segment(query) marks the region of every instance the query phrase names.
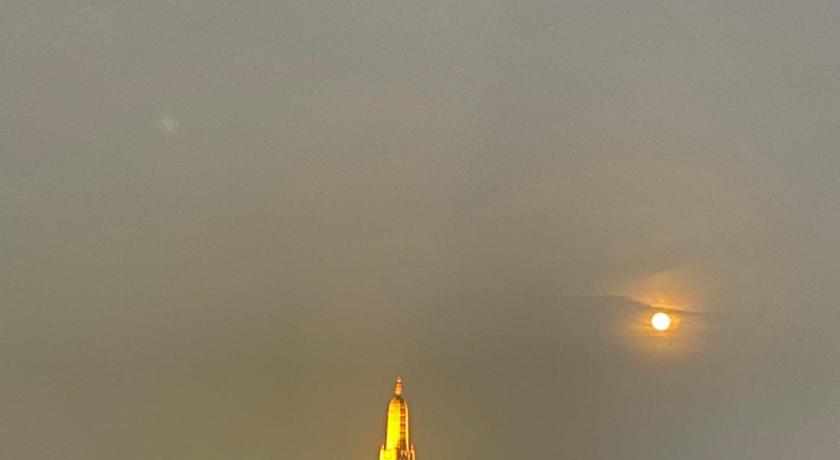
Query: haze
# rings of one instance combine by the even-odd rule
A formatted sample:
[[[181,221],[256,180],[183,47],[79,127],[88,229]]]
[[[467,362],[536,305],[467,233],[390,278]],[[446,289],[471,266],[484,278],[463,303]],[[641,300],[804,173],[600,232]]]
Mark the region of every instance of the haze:
[[[412,437],[420,460],[559,458],[572,459],[832,459],[840,456],[840,287],[840,3],[829,1],[340,1],[93,1],[41,2],[2,0],[0,12],[0,457],[11,459],[375,459],[384,431],[384,415],[395,376],[403,375],[412,409]],[[643,331],[653,302],[681,312],[680,328],[662,341]]]

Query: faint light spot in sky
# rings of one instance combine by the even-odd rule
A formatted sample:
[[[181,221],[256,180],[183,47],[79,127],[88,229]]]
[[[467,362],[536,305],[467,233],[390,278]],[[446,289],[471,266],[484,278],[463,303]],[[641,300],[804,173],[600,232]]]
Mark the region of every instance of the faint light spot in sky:
[[[172,116],[168,115],[162,115],[159,121],[159,126],[162,131],[166,133],[172,134],[176,132],[181,122],[176,118]]]

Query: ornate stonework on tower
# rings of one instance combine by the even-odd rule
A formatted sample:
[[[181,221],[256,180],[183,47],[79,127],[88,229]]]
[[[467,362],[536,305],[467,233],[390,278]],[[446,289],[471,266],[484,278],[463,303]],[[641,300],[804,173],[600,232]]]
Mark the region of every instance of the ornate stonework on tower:
[[[408,405],[402,397],[403,389],[403,380],[398,377],[396,383],[393,397],[389,403],[387,416],[386,437],[385,442],[380,446],[379,460],[415,460],[415,451],[414,446],[410,443],[409,422],[409,410]]]

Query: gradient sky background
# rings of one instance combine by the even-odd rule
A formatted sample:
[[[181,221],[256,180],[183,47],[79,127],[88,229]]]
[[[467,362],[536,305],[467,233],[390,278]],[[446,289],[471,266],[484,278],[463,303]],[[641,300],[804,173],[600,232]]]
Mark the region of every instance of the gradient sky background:
[[[834,1],[333,1],[91,1],[43,2],[2,0],[0,9],[0,457],[11,459],[229,459],[374,460],[384,433],[385,408],[397,373],[405,377],[418,459],[835,459],[840,454],[840,3]],[[648,301],[662,296],[683,311],[678,329],[667,337],[651,337],[645,328]]]

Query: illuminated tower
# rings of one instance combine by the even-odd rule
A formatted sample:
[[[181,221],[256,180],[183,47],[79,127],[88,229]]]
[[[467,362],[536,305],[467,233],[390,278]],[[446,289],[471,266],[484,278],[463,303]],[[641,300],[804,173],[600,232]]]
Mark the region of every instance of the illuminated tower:
[[[415,451],[414,446],[410,443],[409,426],[409,410],[408,405],[402,397],[403,389],[403,380],[398,377],[396,381],[393,398],[389,402],[387,418],[386,436],[385,443],[380,446],[379,460],[415,460]]]

